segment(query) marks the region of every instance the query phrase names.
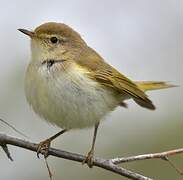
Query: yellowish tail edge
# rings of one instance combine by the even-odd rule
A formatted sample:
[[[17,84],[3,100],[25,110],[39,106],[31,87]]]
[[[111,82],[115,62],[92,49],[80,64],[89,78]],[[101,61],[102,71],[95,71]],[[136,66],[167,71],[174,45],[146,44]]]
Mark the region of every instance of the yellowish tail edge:
[[[163,89],[167,88],[178,87],[177,85],[169,84],[168,82],[158,81],[136,81],[135,83],[141,90],[146,91],[154,90]]]

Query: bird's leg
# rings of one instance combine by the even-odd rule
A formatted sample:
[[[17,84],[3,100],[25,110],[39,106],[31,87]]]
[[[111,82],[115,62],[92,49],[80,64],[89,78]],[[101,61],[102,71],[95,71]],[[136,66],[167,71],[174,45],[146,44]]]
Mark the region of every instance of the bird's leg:
[[[87,164],[91,169],[93,165],[93,159],[94,151],[95,143],[97,134],[98,126],[99,128],[99,123],[97,123],[96,125],[95,123],[94,136],[93,134],[92,146],[86,157],[82,163],[82,164],[87,163]]]
[[[62,130],[56,134],[45,140],[39,143],[37,150],[37,156],[39,159],[39,155],[40,153],[44,155],[45,159],[46,158],[48,157],[48,153],[50,146],[51,142],[59,136],[67,131],[68,130],[64,129]]]

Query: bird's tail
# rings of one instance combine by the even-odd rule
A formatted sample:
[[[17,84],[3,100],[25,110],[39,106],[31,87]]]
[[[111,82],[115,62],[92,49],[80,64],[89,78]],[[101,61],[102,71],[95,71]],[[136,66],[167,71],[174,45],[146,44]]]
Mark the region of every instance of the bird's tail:
[[[178,87],[175,85],[173,85],[166,82],[158,81],[137,81],[135,82],[138,87],[142,90],[144,91],[155,90],[169,88],[174,87]]]

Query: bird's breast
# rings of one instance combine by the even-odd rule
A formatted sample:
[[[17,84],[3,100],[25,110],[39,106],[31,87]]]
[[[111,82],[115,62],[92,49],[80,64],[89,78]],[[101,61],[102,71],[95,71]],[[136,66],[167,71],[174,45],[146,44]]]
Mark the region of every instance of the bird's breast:
[[[25,81],[25,89],[26,97],[28,101],[36,113],[38,114],[46,120],[63,128],[69,129],[76,128],[80,128],[92,126],[97,122],[104,118],[105,115],[116,108],[120,102],[120,97],[116,94],[108,89],[101,86],[95,81],[87,77],[87,72],[76,65],[73,65],[68,68],[64,68],[63,64],[57,64],[50,67],[43,65],[38,67],[37,65],[30,64],[27,69]]]

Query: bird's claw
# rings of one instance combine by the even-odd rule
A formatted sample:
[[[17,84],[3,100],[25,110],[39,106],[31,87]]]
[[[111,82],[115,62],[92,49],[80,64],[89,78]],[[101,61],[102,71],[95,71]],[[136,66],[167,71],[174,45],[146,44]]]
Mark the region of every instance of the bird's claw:
[[[39,156],[40,154],[44,155],[45,158],[47,158],[49,154],[48,155],[51,142],[50,139],[47,139],[47,140],[40,142],[37,149],[37,157],[40,158]]]
[[[85,164],[86,163],[90,169],[91,168],[93,167],[93,155],[94,153],[92,149],[91,151],[89,151],[86,157],[83,161],[82,164]]]

